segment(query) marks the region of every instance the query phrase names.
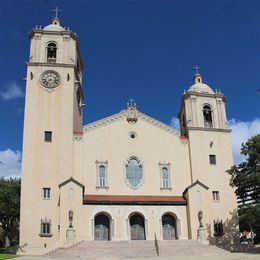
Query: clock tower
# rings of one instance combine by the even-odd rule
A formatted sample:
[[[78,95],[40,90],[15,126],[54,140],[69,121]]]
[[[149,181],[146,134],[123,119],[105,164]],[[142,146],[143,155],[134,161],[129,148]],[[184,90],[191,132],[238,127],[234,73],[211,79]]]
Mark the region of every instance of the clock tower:
[[[58,203],[59,205],[59,184],[73,175],[73,135],[82,132],[82,107],[83,103],[82,78],[83,64],[79,49],[79,40],[75,33],[62,26],[57,14],[59,10],[55,8],[56,14],[51,23],[45,27],[37,26],[29,33],[30,43],[30,53],[27,65],[26,88],[26,96],[24,120],[22,176],[20,242],[20,246],[25,244],[32,249],[40,244],[45,247],[58,240],[60,225]],[[51,228],[50,234],[47,241],[42,229]],[[39,233],[34,232],[39,229]]]

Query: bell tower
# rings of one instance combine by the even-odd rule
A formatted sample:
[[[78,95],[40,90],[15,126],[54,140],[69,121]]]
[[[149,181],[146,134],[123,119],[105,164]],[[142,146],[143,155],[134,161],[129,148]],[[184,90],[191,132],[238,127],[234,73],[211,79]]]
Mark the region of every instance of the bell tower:
[[[78,37],[69,28],[63,27],[57,13],[61,10],[54,8],[55,16],[50,24],[44,27],[37,26],[29,33],[30,45],[29,61],[27,62],[26,95],[24,121],[22,174],[20,244],[26,244],[32,251],[35,246],[41,244],[43,249],[59,239],[59,211],[56,207],[59,203],[59,184],[73,175],[73,160],[74,154],[73,137],[75,133],[82,132],[82,109],[83,103],[82,76],[83,62],[80,54]],[[48,234],[44,231],[48,228]]]
[[[188,137],[188,130],[191,129],[210,130],[214,131],[214,129],[227,129],[227,123],[225,107],[225,103],[226,99],[224,95],[219,91],[213,91],[207,84],[203,83],[201,74],[199,72],[199,68],[195,66],[196,72],[193,78],[194,84],[189,88],[187,92],[185,91],[182,98],[180,109],[178,116],[180,122],[181,130],[181,134]]]
[[[182,135],[188,137],[189,148],[190,166],[191,184],[201,183],[202,187],[204,185],[205,189],[195,188],[194,193],[189,195],[189,204],[188,209],[191,220],[197,219],[198,212],[202,211],[205,217],[205,223],[208,223],[211,228],[211,232],[214,233],[214,223],[212,219],[218,219],[220,208],[224,215],[229,216],[228,208],[223,209],[224,205],[230,205],[230,208],[235,208],[236,202],[233,189],[229,185],[230,176],[226,172],[233,164],[232,148],[231,141],[231,130],[227,128],[227,123],[225,105],[226,98],[219,90],[214,92],[208,85],[204,83],[198,67],[195,67],[196,72],[193,78],[193,85],[183,94],[180,109],[178,115]],[[190,231],[196,238],[197,230],[196,225],[190,226]]]

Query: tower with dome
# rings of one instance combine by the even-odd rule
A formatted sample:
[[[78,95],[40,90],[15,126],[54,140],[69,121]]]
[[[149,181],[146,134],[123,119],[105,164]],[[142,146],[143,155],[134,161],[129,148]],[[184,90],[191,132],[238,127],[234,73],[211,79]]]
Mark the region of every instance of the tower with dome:
[[[230,131],[226,125],[225,96],[219,91],[214,91],[204,82],[198,68],[193,78],[193,85],[182,95],[179,113],[180,131],[138,110],[137,105],[132,99],[127,103],[125,109],[118,113],[85,125],[82,124],[82,110],[84,103],[82,80],[83,62],[81,57],[78,36],[70,30],[62,26],[57,13],[51,23],[43,28],[37,27],[30,32],[30,49],[27,72],[23,146],[20,241],[24,254],[44,254],[56,248],[72,246],[82,241],[87,242],[97,240],[108,241],[155,240],[197,240],[205,242],[216,241],[220,243],[230,236],[230,220],[236,216],[236,198],[233,190],[229,185],[229,177],[226,172],[233,164]]]

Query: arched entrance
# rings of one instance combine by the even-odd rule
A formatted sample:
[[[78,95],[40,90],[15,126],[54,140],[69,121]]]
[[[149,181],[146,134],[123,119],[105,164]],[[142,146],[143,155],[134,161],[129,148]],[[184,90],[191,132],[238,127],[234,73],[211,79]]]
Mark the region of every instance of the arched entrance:
[[[110,220],[108,216],[103,213],[101,213],[95,216],[94,233],[94,239],[97,240],[102,240],[102,241],[106,240],[110,240]]]
[[[176,219],[170,214],[167,213],[162,216],[162,221],[163,239],[166,240],[173,240],[177,239]]]
[[[144,217],[141,215],[137,213],[134,213],[130,218],[130,224],[131,236],[131,240],[146,240],[145,231],[145,224]]]

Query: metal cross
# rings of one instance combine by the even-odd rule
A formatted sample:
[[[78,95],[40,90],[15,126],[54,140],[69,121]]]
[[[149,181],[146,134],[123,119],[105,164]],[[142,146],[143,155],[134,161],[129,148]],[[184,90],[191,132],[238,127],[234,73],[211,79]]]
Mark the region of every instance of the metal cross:
[[[55,17],[57,20],[58,16],[58,12],[59,12],[63,11],[59,9],[58,8],[57,6],[56,8],[51,10],[53,12],[55,12]]]
[[[130,102],[130,106],[134,106],[133,105],[135,102],[131,97],[129,101]]]
[[[198,74],[199,74],[200,67],[197,65],[192,68],[195,69],[197,75]]]

